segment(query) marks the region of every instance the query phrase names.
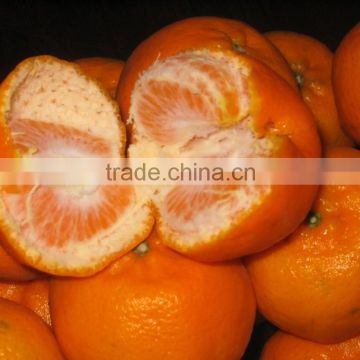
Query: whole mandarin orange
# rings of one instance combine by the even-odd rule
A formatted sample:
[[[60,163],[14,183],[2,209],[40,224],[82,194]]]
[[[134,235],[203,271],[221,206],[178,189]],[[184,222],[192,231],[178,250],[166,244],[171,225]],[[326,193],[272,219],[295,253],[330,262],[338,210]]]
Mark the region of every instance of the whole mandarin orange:
[[[345,146],[353,144],[344,132],[341,127],[337,109],[335,103],[332,82],[332,71],[333,55],[329,49],[322,43],[316,39],[306,35],[298,33],[286,31],[274,31],[266,34],[267,38],[278,48],[289,64],[293,72],[304,100],[312,111],[318,126],[322,142],[326,146]]]
[[[273,335],[266,344],[262,353],[260,360],[340,360],[356,360],[360,358],[360,337],[356,337],[336,344],[321,344],[302,339],[286,333],[279,331]]]
[[[359,86],[360,80],[360,22],[345,36],[335,53],[333,68],[333,81],[335,97],[336,102],[342,123],[348,134],[355,140],[357,144],[360,144],[360,90]]]
[[[52,281],[50,289],[50,305],[54,331],[68,360],[87,359],[105,360],[120,358],[125,360],[162,359],[207,359],[238,359],[242,356],[249,340],[255,317],[255,303],[252,289],[245,270],[240,261],[215,264],[207,264],[193,261],[162,246],[154,235],[150,240],[141,244],[132,252],[119,259],[105,270],[92,277],[83,279],[57,278]]]
[[[360,328],[360,226],[360,196],[359,185],[322,185],[308,219],[291,235],[284,241],[265,251],[247,258],[246,264],[256,295],[259,310],[265,317],[281,329],[300,337],[322,343],[333,343],[343,341],[359,334]],[[360,151],[350,148],[334,148],[326,154],[331,158],[360,158]]]

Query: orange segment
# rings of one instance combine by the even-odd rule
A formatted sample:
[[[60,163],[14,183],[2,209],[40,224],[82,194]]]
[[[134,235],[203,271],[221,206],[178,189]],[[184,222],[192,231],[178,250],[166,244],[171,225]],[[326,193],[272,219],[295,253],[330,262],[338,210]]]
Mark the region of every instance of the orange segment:
[[[109,185],[73,186],[28,185],[11,192],[3,192],[0,197],[0,225],[6,237],[5,242],[25,263],[49,273],[80,276],[92,273],[103,267],[113,259],[137,244],[151,230],[152,218],[145,199],[140,196],[132,186]],[[13,142],[23,156],[54,158],[118,157],[123,156],[125,143],[125,129],[119,118],[118,108],[98,84],[86,77],[75,65],[47,56],[28,59],[20,64],[3,83],[0,92],[4,105],[0,110],[0,122],[7,125]]]
[[[72,127],[59,124],[55,124],[33,120],[25,119],[10,119],[9,124],[14,145],[22,149],[25,154],[30,152],[39,156],[47,157],[58,156],[91,156],[106,155],[111,152],[109,144],[103,139]]]
[[[156,63],[142,79],[135,91],[134,95],[137,99],[136,106],[131,109],[131,116],[137,119],[137,126],[143,126],[144,133],[161,143],[172,144],[170,143],[184,142],[197,136],[203,136],[220,127],[228,127],[238,123],[248,115],[248,94],[247,83],[244,79],[246,75],[234,62],[228,62],[221,56],[212,56],[203,51],[198,53],[181,54],[170,58],[160,63]]]

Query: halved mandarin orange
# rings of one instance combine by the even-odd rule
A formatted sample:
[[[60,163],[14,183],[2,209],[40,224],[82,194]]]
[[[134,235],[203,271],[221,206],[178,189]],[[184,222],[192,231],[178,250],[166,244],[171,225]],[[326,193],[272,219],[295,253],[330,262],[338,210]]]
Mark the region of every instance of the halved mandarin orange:
[[[231,49],[212,46],[199,50],[188,49],[166,57],[163,44],[159,40],[171,36],[180,25],[178,23],[149,38],[130,57],[120,81],[119,98],[123,114],[129,114],[127,120],[131,127],[132,137],[128,152],[131,157],[197,157],[201,158],[244,157],[320,157],[320,145],[315,123],[312,114],[299,95],[290,85],[267,66],[252,55],[242,54]],[[254,186],[200,185],[190,186],[184,185],[157,186],[152,198],[157,214],[157,226],[161,239],[170,247],[197,259],[213,261],[233,258],[262,250],[277,242],[294,230],[305,217],[315,196],[317,186]],[[180,50],[184,50],[188,40],[190,49],[193,40],[190,25],[195,21],[182,23],[186,31],[177,36],[183,41]],[[208,22],[203,31],[205,37],[214,33],[209,29],[212,20],[198,20]],[[158,59],[153,58],[154,53],[162,54]],[[150,47],[150,58],[145,56]],[[169,53],[175,51],[169,46]]]
[[[111,58],[95,57],[91,57],[87,58],[83,58],[75,60],[75,61],[87,75],[96,80],[100,82],[113,98],[115,97],[117,87],[121,72],[124,66],[124,62],[120,60]]]
[[[316,39],[306,35],[298,33],[286,31],[274,31],[265,34],[270,41],[279,49],[289,64],[293,72],[304,100],[312,111],[319,129],[320,136],[323,144],[328,147],[337,146],[351,146],[353,143],[342,130],[338,113],[335,102],[332,84],[332,72],[333,54],[325,45]]]
[[[3,190],[0,197],[0,228],[4,235],[3,244],[13,252],[26,264],[49,273],[79,276],[93,273],[130,248],[143,240],[151,229],[153,221],[148,206],[141,201],[137,193],[131,185],[102,185],[90,187],[46,186],[42,184],[23,187],[14,192]],[[118,108],[102,88],[95,82],[84,75],[78,66],[49,56],[41,56],[24,60],[5,80],[0,87],[0,123],[10,129],[12,141],[22,157],[61,157],[66,158],[81,157],[114,157],[119,158],[124,155],[125,137],[125,129],[120,119]]]

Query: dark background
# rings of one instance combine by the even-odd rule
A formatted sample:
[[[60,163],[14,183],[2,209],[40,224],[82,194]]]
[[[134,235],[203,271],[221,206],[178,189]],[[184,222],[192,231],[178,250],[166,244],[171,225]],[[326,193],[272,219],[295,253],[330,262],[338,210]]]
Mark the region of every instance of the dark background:
[[[255,0],[251,1],[204,0],[200,1],[190,0],[183,1],[177,0],[145,2],[137,1],[118,1],[115,5],[110,2],[100,1],[93,3],[88,1],[81,4],[70,4],[69,2],[21,1],[1,2],[0,9],[0,82],[18,62],[27,57],[42,54],[49,54],[70,60],[83,57],[99,56],[119,58],[125,60],[131,52],[141,41],[160,28],[177,20],[192,16],[209,15],[234,18],[246,22],[262,32],[273,30],[289,30],[307,34],[324,42],[331,50],[335,50],[342,38],[360,19],[360,4],[355,2],[338,1],[333,4],[323,1],[298,1],[286,3],[278,0],[268,1]],[[275,329],[268,323],[262,322],[255,327],[254,333],[244,360],[257,360],[263,344]]]
[[[0,7],[0,81],[21,60],[32,55],[51,54],[69,60],[82,57],[102,56],[126,59],[137,44],[158,29],[177,20],[192,16],[209,15],[236,18],[248,23],[262,32],[281,29],[301,32],[315,37],[327,44],[334,51],[341,39],[360,19],[360,4],[355,1],[351,2],[338,1],[332,5],[324,1],[298,1],[286,3],[278,0],[268,1],[255,0],[251,1],[204,0],[200,1],[190,0],[163,0],[150,2],[140,1],[118,1],[114,3],[105,1],[79,3],[40,1],[2,1]]]

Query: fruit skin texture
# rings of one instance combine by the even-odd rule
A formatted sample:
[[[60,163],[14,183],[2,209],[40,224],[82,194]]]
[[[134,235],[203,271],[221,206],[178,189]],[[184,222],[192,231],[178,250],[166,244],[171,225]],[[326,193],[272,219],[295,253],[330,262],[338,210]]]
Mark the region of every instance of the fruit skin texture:
[[[345,36],[335,53],[333,68],[333,81],[335,98],[338,109],[344,128],[347,132],[355,141],[358,145],[360,142],[360,90],[359,86],[360,82],[360,69],[359,65],[360,59],[360,22]]]
[[[214,17],[195,17],[179,21],[165,27],[151,36],[138,46],[127,61],[120,79],[117,95],[117,100],[119,101],[123,119],[127,120],[130,104],[131,92],[140,74],[144,71],[157,60],[162,60],[178,53],[190,50],[200,50],[205,49],[219,51],[228,51],[234,54],[244,53],[252,58],[262,61],[296,89],[296,83],[290,69],[286,62],[278,51],[265,37],[250,26],[239,21]]]
[[[240,261],[210,265],[193,261],[175,253],[159,244],[157,237],[153,235],[148,242],[150,248],[148,252],[141,256],[134,252],[129,253],[95,276],[85,279],[54,279],[51,284],[50,293],[50,304],[54,331],[68,360],[87,359],[103,360],[120,358],[125,360],[162,359],[231,359],[236,360],[240,358],[248,343],[255,317],[255,303],[252,289],[245,270]],[[144,242],[136,250],[138,254]]]
[[[260,360],[342,360],[356,360],[360,358],[360,337],[356,337],[340,343],[328,345],[313,342],[302,339],[280,331],[277,331],[269,340],[265,346]]]
[[[298,84],[303,98],[312,111],[319,128],[320,135],[323,145],[330,147],[335,146],[349,146],[353,143],[342,130],[335,102],[332,84],[332,70],[333,54],[324,44],[317,40],[306,35],[293,32],[281,31],[276,31],[265,34],[268,39],[278,48],[289,64],[295,75],[298,80]]]
[[[359,249],[360,239],[360,194],[358,185],[324,185],[320,189],[318,197],[313,207],[313,212],[320,220],[317,226],[309,226],[309,222],[305,222],[283,242],[263,252],[247,258],[246,265],[255,291],[260,312],[269,320],[281,329],[303,338],[322,343],[333,343],[343,341],[359,334],[360,324],[360,253]],[[335,148],[328,153],[329,157],[360,158],[360,152],[351,148]]]
[[[97,57],[92,57],[88,58],[83,58],[73,61],[78,64],[85,73],[90,77],[100,82],[104,88],[108,91],[112,98],[115,98],[116,91],[121,73],[124,66],[124,62],[117,59]]]
[[[49,281],[46,279],[39,279],[34,281],[24,282],[0,282],[0,298],[2,298],[10,300],[20,304],[28,308],[41,317],[43,321],[51,327],[51,321],[49,305]]]
[[[16,260],[0,245],[0,280],[13,281],[27,281],[32,280],[38,277],[39,273],[34,270],[23,265]]]
[[[53,335],[48,327],[30,310],[20,305],[8,300],[0,299],[0,360],[14,359],[23,360],[37,360],[41,359],[52,360],[63,360],[60,349]]]

